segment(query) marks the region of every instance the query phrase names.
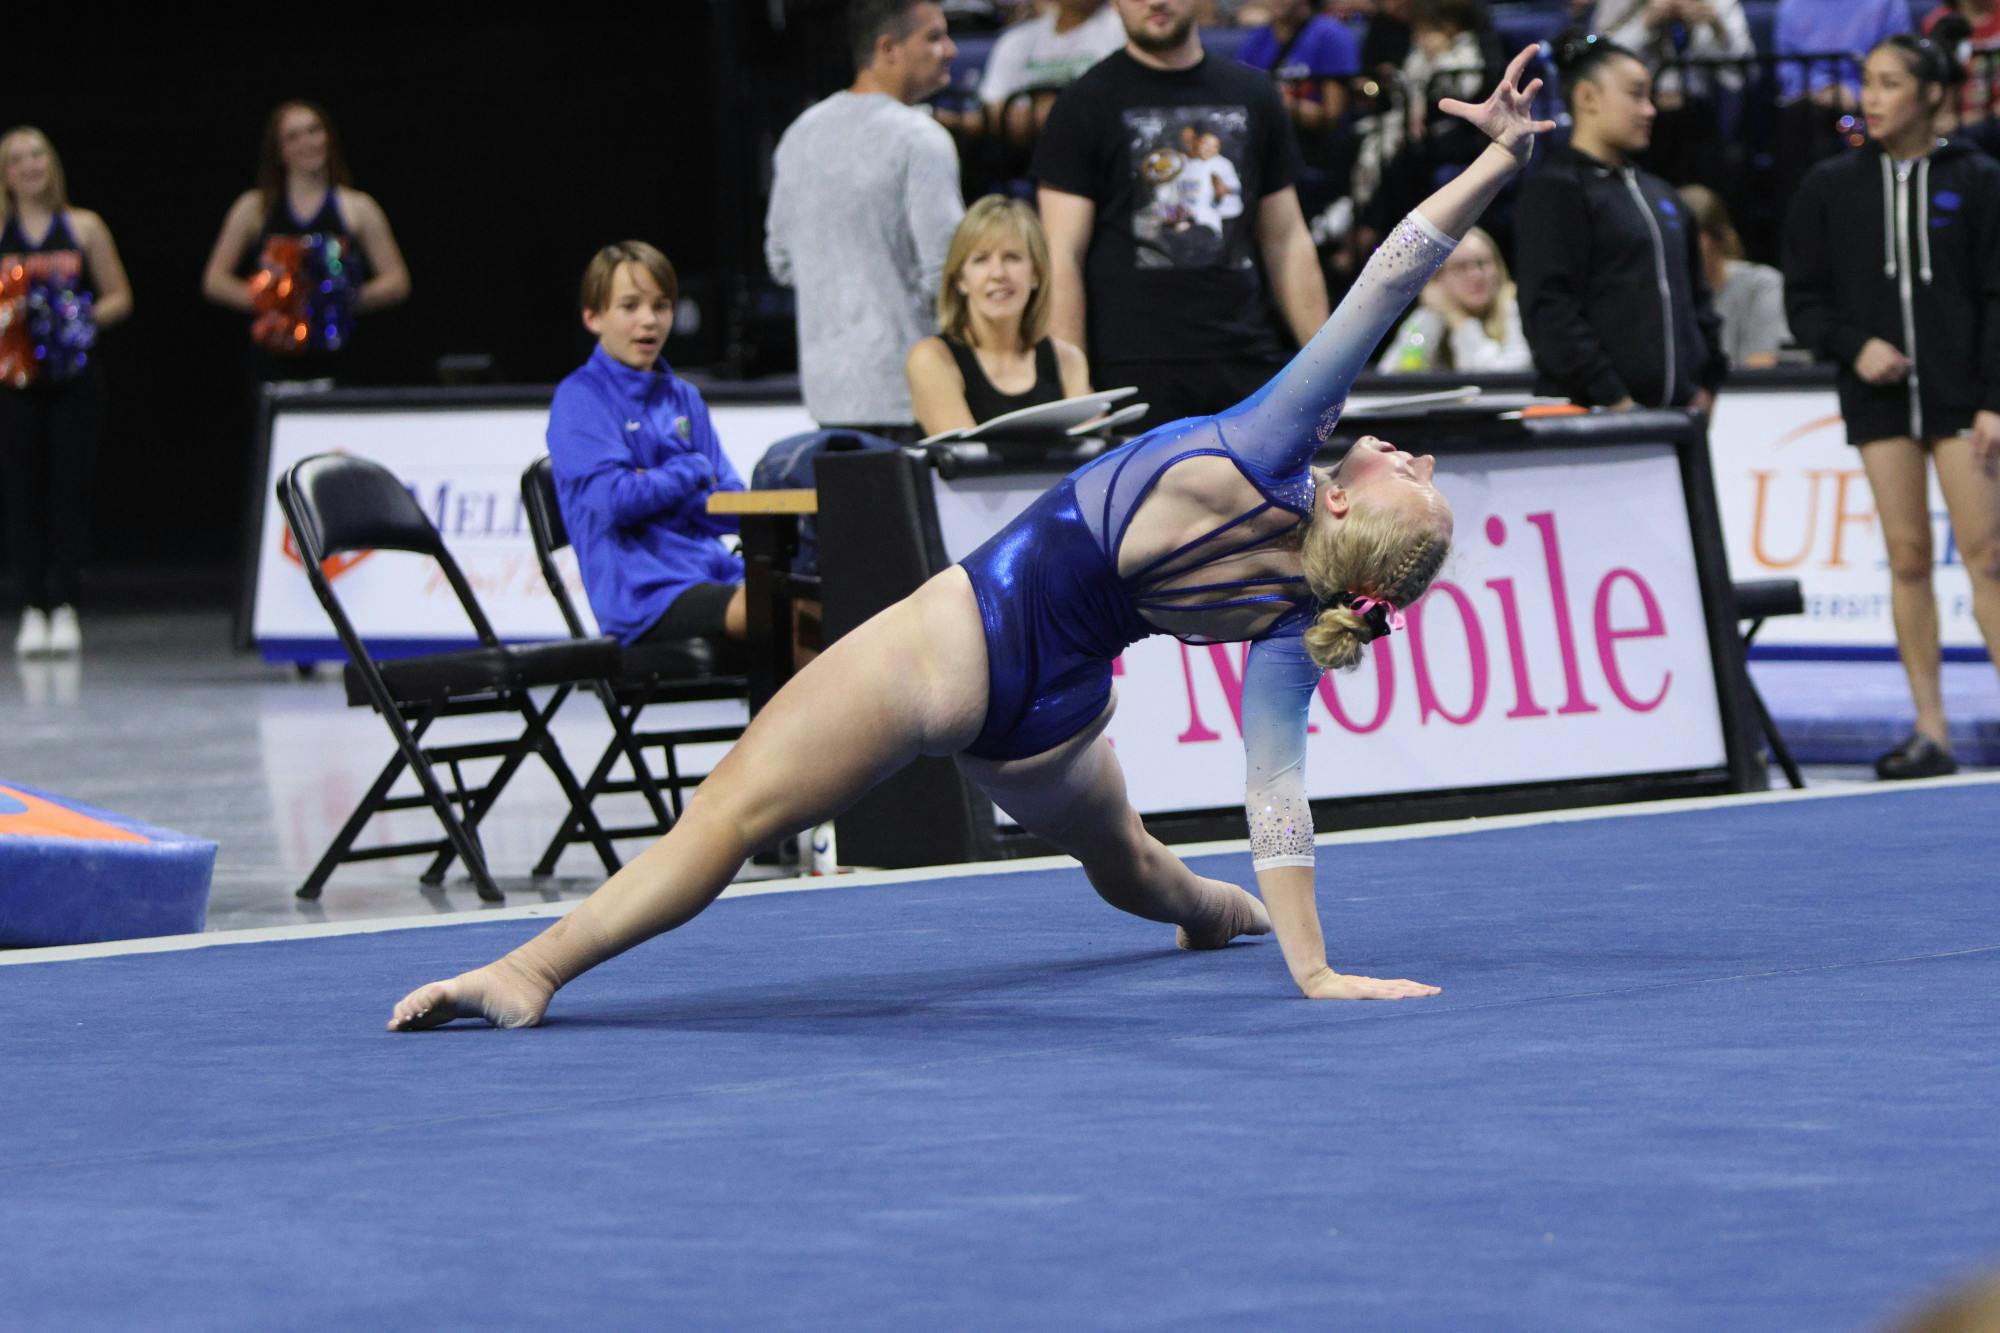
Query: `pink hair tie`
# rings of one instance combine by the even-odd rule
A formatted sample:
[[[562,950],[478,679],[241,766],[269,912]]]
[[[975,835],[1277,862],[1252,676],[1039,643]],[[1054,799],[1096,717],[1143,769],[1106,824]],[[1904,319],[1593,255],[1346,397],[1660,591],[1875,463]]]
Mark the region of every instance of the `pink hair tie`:
[[[1405,614],[1390,601],[1361,594],[1349,594],[1348,604],[1355,613],[1365,619],[1374,609],[1379,608],[1383,611],[1383,622],[1386,628],[1383,632],[1404,630],[1406,622]]]

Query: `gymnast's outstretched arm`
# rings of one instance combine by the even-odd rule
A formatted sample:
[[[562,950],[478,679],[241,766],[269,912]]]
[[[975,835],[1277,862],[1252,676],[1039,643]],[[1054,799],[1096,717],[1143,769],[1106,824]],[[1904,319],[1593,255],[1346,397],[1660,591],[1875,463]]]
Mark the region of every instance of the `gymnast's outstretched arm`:
[[[1529,46],[1516,56],[1493,95],[1476,107],[1450,98],[1440,102],[1443,110],[1470,121],[1493,141],[1463,172],[1428,197],[1383,242],[1337,310],[1285,369],[1249,399],[1221,414],[1221,423],[1235,453],[1279,475],[1294,472],[1309,460],[1342,408],[1349,388],[1385,334],[1512,175],[1529,158],[1535,134],[1554,128],[1553,122],[1533,120],[1529,108],[1541,80],[1516,86],[1535,48]]]
[[[1553,126],[1530,119],[1525,111],[1540,82],[1515,88],[1532,48],[1517,56],[1493,97],[1476,108],[1448,100],[1444,108],[1482,127],[1495,141],[1469,169],[1426,200],[1379,251],[1341,308],[1286,371],[1224,420],[1239,453],[1264,448],[1263,465],[1302,467],[1319,441],[1311,427],[1322,412],[1336,415],[1347,390],[1375,343],[1531,149],[1533,134]],[[1255,872],[1289,971],[1306,996],[1321,999],[1385,999],[1436,994],[1437,988],[1402,979],[1389,980],[1341,974],[1329,965],[1316,906],[1312,818],[1303,778],[1309,704],[1321,678],[1298,633],[1283,633],[1252,644],[1245,673],[1242,717],[1247,766],[1246,800]],[[1247,420],[1253,430],[1230,429]]]

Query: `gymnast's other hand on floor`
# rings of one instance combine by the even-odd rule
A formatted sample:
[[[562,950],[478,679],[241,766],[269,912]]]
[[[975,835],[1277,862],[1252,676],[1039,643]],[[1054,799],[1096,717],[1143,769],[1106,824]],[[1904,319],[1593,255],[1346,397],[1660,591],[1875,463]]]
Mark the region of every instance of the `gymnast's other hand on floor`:
[[[1300,987],[1307,998],[1318,1000],[1387,1000],[1428,997],[1441,993],[1440,988],[1404,979],[1383,979],[1338,973],[1328,967],[1304,980]]]

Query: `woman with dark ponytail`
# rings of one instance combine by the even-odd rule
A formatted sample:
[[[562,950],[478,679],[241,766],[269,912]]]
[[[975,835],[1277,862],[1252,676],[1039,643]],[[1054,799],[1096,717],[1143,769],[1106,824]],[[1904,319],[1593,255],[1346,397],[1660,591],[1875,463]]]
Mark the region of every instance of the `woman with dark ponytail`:
[[[1649,147],[1655,118],[1651,75],[1636,53],[1598,37],[1566,40],[1556,54],[1564,101],[1573,119],[1571,142],[1523,182],[1515,214],[1516,265],[1523,323],[1538,372],[1537,392],[1558,394],[1587,406],[1708,408],[1727,368],[1716,314],[1701,266],[1695,227],[1673,188],[1632,161]]]
[[[1839,365],[1838,390],[1849,443],[1859,448],[1872,490],[1890,567],[1892,617],[1917,716],[1913,733],[1876,763],[1881,778],[1933,777],[1955,771],[1941,691],[1938,613],[1932,578],[1935,555],[1928,477],[1934,469],[1950,515],[1953,538],[1972,585],[1973,613],[1991,657],[2000,661],[2000,165],[1974,148],[1936,136],[1959,75],[1949,47],[1965,35],[1954,16],[1936,24],[1934,40],[1902,33],[1878,43],[1865,60],[1861,100],[1869,140],[1863,147],[1817,165],[1804,179],[1787,219],[1784,260],[1788,314],[1796,341]]]

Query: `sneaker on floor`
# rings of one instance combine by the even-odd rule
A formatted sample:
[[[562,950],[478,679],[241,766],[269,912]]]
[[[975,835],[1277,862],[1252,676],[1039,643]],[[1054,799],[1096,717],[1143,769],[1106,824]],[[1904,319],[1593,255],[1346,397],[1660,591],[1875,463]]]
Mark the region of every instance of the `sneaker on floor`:
[[[19,629],[15,641],[14,650],[17,656],[26,657],[43,654],[49,650],[49,622],[46,613],[38,607],[28,607],[23,610]]]
[[[49,613],[46,651],[53,655],[72,655],[80,652],[81,644],[80,628],[75,610],[72,606],[62,604]]]
[[[1900,746],[1880,757],[1875,766],[1878,777],[1885,780],[1897,780],[1945,776],[1956,772],[1958,767],[1952,753],[1933,739],[1919,732],[1913,732]]]

